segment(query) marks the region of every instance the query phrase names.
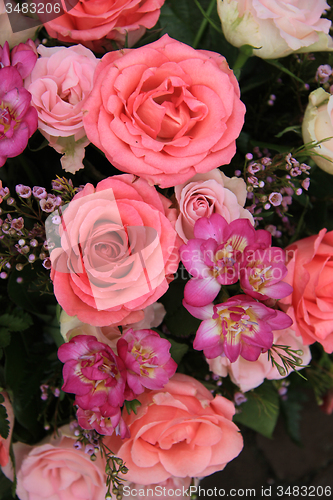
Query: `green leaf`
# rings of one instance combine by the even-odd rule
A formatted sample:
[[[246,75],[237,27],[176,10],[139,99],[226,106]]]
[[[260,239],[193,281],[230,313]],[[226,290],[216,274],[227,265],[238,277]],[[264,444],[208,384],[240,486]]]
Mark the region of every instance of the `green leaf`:
[[[9,433],[9,424],[8,417],[5,406],[4,407],[1,403],[0,405],[0,435],[5,439],[8,437]]]
[[[283,415],[285,422],[286,428],[288,433],[291,438],[296,444],[301,445],[300,423],[301,419],[301,414],[303,406],[302,403],[304,403],[307,398],[305,394],[299,391],[298,392],[290,390],[288,392],[288,396],[286,400],[281,399],[280,403],[281,405],[281,411]]]
[[[11,335],[7,328],[0,328],[0,348],[2,348],[7,347],[10,343]]]
[[[170,336],[164,334],[158,330],[154,329],[160,336],[160,337],[165,339],[169,341],[171,345],[170,349],[170,353],[173,360],[179,365],[184,355],[188,352],[189,348],[188,344],[178,342],[170,337]]]
[[[250,428],[266,437],[271,438],[279,415],[279,397],[277,392],[270,382],[266,381],[262,385],[255,389],[246,393],[247,401],[239,406],[240,412],[234,416],[234,422],[242,424]]]
[[[276,138],[278,138],[282,137],[285,133],[292,132],[296,133],[297,135],[302,136],[302,129],[301,125],[292,125],[294,126],[289,126],[282,130],[282,131],[275,135]]]
[[[22,311],[18,311],[14,314],[9,314],[7,313],[0,316],[0,327],[6,327],[8,330],[16,332],[19,331],[23,331],[33,324],[32,318],[29,314]]]
[[[137,408],[142,405],[141,404],[136,398],[135,400],[129,401],[126,400],[125,403],[126,409],[128,414],[130,414],[132,410],[136,415],[137,413]]]

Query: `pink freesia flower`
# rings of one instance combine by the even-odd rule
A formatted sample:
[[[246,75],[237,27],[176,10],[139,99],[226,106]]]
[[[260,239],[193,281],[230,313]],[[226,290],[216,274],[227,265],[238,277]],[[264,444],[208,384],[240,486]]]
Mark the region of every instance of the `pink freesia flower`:
[[[29,39],[26,43],[21,43],[15,47],[10,51],[8,42],[6,41],[3,47],[0,44],[0,57],[1,67],[6,67],[10,66],[15,67],[18,71],[23,80],[30,74],[34,67],[36,63],[37,59],[37,51],[35,45],[33,41]]]
[[[169,341],[160,337],[157,333],[152,330],[146,329],[138,330],[128,329],[117,343],[117,349],[119,357],[123,360],[127,370],[127,384],[132,395],[131,399],[134,399],[135,394],[141,394],[145,388],[153,390],[158,390],[163,388],[176,371],[177,365],[171,357],[169,350],[171,346]]]
[[[93,429],[102,435],[111,435],[114,433],[122,438],[121,439],[131,437],[127,426],[124,422],[121,416],[121,411],[120,407],[113,407],[109,405],[104,405],[101,407],[95,407],[89,410],[83,410],[82,408],[78,408],[76,415],[79,424],[81,428],[89,430]]]
[[[218,305],[209,304],[204,307],[194,307],[183,300],[183,306],[195,317],[204,320],[199,327],[193,345],[194,349],[203,351],[208,360],[224,354],[232,363],[240,356],[249,361],[256,361],[260,354],[267,351],[273,345],[273,330],[288,328],[292,323],[291,318],[286,314],[268,307],[258,302],[248,295],[237,295]]]
[[[268,353],[262,353],[256,361],[249,361],[240,356],[235,362],[231,363],[227,357],[219,356],[212,359],[207,359],[210,369],[213,373],[223,377],[230,376],[232,382],[238,386],[242,392],[246,392],[255,388],[262,384],[265,379],[272,380],[278,380],[287,377],[290,373],[281,374],[268,357]],[[311,352],[309,348],[302,343],[302,339],[296,336],[295,332],[292,328],[288,328],[277,331],[273,331],[274,337],[274,344],[290,346],[294,350],[299,350],[303,351],[303,355],[298,356],[302,359],[302,366],[297,366],[295,370],[300,370],[310,362],[311,358]],[[280,362],[278,356],[275,356],[278,362]]]
[[[284,250],[278,247],[271,247],[263,249],[255,249],[248,247],[244,250],[240,271],[240,285],[245,293],[259,300],[265,300],[270,298],[277,299],[281,299],[291,294],[293,289],[291,285],[282,281],[288,272],[285,262],[286,257]]]
[[[58,354],[59,359],[64,363],[63,372],[64,383],[62,389],[67,392],[76,394],[75,403],[83,410],[87,410],[96,412],[96,407],[99,408],[99,415],[96,415],[96,421],[100,429],[101,425],[101,417],[108,418],[117,416],[119,407],[124,403],[124,392],[125,388],[126,374],[123,363],[115,354],[110,347],[98,341],[93,337],[89,335],[80,335],[73,338],[67,343],[59,347]],[[90,418],[89,425],[93,425],[93,420],[90,414],[85,416],[86,419]],[[103,426],[107,428],[112,419],[107,425],[104,421]]]
[[[0,166],[3,166],[8,157],[12,158],[22,153],[27,146],[28,140],[37,129],[37,111],[30,105],[31,101],[31,95],[23,86],[23,81],[21,76],[17,69],[11,66],[0,68]]]
[[[271,241],[271,235],[265,230],[255,230],[248,219],[236,219],[229,224],[220,214],[214,214],[209,218],[204,217],[196,221],[194,228],[194,239],[189,240],[187,244],[180,247],[180,257],[187,271],[194,277],[185,285],[184,296],[187,303],[197,307],[203,306],[213,301],[218,294],[222,285],[228,285],[236,283],[239,278],[240,264],[245,248],[254,244],[258,247],[265,248],[269,246]]]

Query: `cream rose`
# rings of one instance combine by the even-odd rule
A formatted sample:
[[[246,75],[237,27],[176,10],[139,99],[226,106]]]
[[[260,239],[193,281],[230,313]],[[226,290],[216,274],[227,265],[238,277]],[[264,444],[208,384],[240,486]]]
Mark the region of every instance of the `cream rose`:
[[[329,34],[331,23],[328,19],[320,18],[330,7],[324,0],[217,0],[218,13],[222,24],[223,32],[226,38],[233,46],[240,47],[247,44],[257,48],[252,52],[257,56],[267,59],[284,57],[294,52],[310,52],[328,50],[333,50],[333,41]]]
[[[309,96],[309,102],[304,115],[302,126],[302,131],[304,143],[326,140],[314,148],[316,155],[312,156],[312,158],[321,169],[333,175],[333,95],[327,92],[321,87],[313,91]],[[331,138],[328,140],[324,139]]]

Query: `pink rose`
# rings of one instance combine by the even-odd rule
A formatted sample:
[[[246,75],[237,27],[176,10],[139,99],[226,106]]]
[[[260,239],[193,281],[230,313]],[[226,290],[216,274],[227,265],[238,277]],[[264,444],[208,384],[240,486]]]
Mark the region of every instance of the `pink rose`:
[[[176,498],[179,500],[185,500],[189,498],[189,488],[192,482],[192,479],[188,477],[184,478],[175,477],[171,477],[166,480],[159,483],[156,483],[145,485],[134,483],[125,484],[123,491],[124,492],[123,497],[129,500],[137,500],[137,496],[152,500]],[[197,479],[195,482],[198,483]]]
[[[245,107],[241,101],[238,83],[223,56],[213,52],[197,50],[165,35],[157,41],[139,48],[108,53],[102,59],[96,71],[95,86],[85,107],[84,124],[88,139],[105,153],[110,162],[118,169],[143,177],[153,184],[158,184],[164,188],[185,182],[197,173],[203,173],[230,162],[235,152],[235,141],[243,127]]]
[[[243,441],[238,429],[232,420],[235,409],[233,403],[221,396],[214,397],[198,380],[183,374],[175,374],[163,390],[145,393],[137,397],[142,404],[138,409],[137,415],[124,412],[123,417],[131,432],[131,437],[122,441],[118,438],[113,436],[106,438],[106,443],[124,461],[129,469],[126,479],[133,482],[143,484],[151,484],[152,477],[157,484],[173,476],[183,478],[209,475],[224,468],[226,464],[239,454],[243,446]]]
[[[295,242],[286,249],[288,274],[285,280],[293,286],[293,293],[287,297],[279,301],[279,305],[294,319],[294,328],[297,335],[301,335],[305,345],[310,345],[316,341],[322,344],[327,353],[333,353],[333,334],[332,330],[333,310],[332,296],[333,276],[333,231],[328,232],[323,228],[318,235],[314,235]]]
[[[165,0],[122,0],[118,2],[111,0],[84,0],[76,1],[73,7],[65,0],[61,0],[61,5],[66,13],[43,24],[51,37],[69,43],[80,43],[97,52],[105,52],[113,49],[112,40],[123,46],[127,39],[128,46],[134,45],[143,35],[147,28],[152,28],[157,22],[160,15],[160,8]]]
[[[14,423],[14,414],[13,409],[6,392],[1,392],[0,395],[2,395],[5,400],[2,404],[0,400],[0,406],[1,404],[5,407],[7,414],[7,419],[9,423],[9,435],[5,438],[0,435],[0,467],[3,467],[7,465],[9,461],[9,452]]]
[[[244,180],[236,177],[229,178],[217,168],[205,174],[198,174],[184,183],[175,186],[175,194],[179,207],[179,214],[176,224],[176,231],[185,243],[194,236],[193,228],[197,219],[204,217],[210,217],[213,213],[217,213],[223,216],[228,223],[239,218],[247,218],[254,225],[253,217],[249,211],[243,208],[245,204],[247,192]]]
[[[271,360],[268,359],[267,353],[262,353],[256,361],[248,361],[240,356],[235,362],[231,363],[228,358],[219,356],[213,359],[207,359],[210,369],[213,373],[223,377],[230,376],[232,382],[238,386],[242,392],[246,392],[257,387],[263,383],[264,379],[275,380],[285,378],[288,374],[282,376],[276,368],[272,366]],[[283,330],[274,332],[274,344],[285,345],[289,346],[294,350],[303,350],[303,355],[299,356],[302,360],[302,365],[307,365],[311,359],[311,353],[309,348],[303,345],[300,339],[295,336],[295,332],[290,328]],[[282,363],[278,356],[275,356],[277,362],[281,365]]]
[[[143,309],[152,304],[166,292],[169,282],[177,270],[179,261],[178,251],[179,243],[177,235],[174,229],[175,210],[168,208],[170,202],[145,181],[130,175],[119,175],[101,181],[96,188],[89,184],[76,196],[64,210],[60,227],[61,245],[52,251],[51,258],[53,267],[51,274],[56,298],[65,311],[71,316],[77,316],[80,321],[96,326],[124,325],[142,320],[144,316]],[[52,231],[52,221],[51,226],[49,237]]]
[[[66,155],[61,159],[63,168],[68,172],[75,173],[78,169],[83,168],[82,162],[85,152],[84,148],[89,144],[83,125],[83,108],[92,88],[94,73],[98,60],[90,50],[80,45],[71,47],[45,47],[39,44],[38,51],[40,56],[31,74],[25,81],[25,86],[32,95],[32,103],[38,113],[38,128],[49,143],[57,152]]]
[[[22,443],[14,443],[14,450],[17,472],[17,488],[16,493],[20,500],[83,500],[105,500],[106,489],[106,477],[104,471],[105,465],[98,452],[96,461],[92,461],[89,455],[83,451],[74,448],[75,437],[68,430],[68,426],[59,429],[59,437],[49,436],[45,442],[35,446],[29,446]],[[5,469],[6,476],[12,478],[12,473]]]

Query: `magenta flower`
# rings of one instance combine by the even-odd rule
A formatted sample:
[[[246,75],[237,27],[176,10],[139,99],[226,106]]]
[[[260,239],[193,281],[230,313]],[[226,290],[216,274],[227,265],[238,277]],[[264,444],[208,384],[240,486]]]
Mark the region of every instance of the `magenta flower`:
[[[288,272],[285,262],[285,251],[278,247],[271,247],[263,249],[251,248],[249,245],[244,252],[240,272],[240,285],[244,292],[254,298],[261,300],[265,300],[270,298],[277,299],[283,298],[291,294],[293,290],[292,286],[282,281]]]
[[[23,80],[30,74],[34,67],[36,63],[38,56],[36,48],[34,42],[30,39],[25,43],[21,43],[16,46],[10,51],[8,42],[6,41],[3,47],[0,44],[0,58],[1,68],[10,66],[15,67],[18,71]]]
[[[115,431],[115,434],[120,436],[122,439],[130,437],[130,433],[128,428],[121,416],[121,411],[119,407],[113,407],[109,405],[105,405],[105,407],[95,407],[90,410],[84,410],[79,408],[76,415],[81,428],[88,430],[95,429],[100,435],[112,435]]]
[[[108,345],[98,342],[95,337],[87,335],[79,335],[74,337],[67,343],[60,346],[58,350],[58,358],[64,363],[63,372],[64,383],[62,388],[65,392],[74,393],[76,396],[75,403],[84,410],[91,410],[96,407],[102,407],[104,413],[107,409],[107,405],[116,408],[123,405],[124,401],[124,394],[126,378],[126,373],[123,363]]]
[[[169,350],[171,346],[169,341],[160,337],[157,333],[152,330],[146,329],[138,330],[128,329],[117,342],[117,348],[119,357],[123,360],[127,370],[127,374],[128,396],[126,393],[126,399],[134,399],[136,395],[141,394],[145,388],[153,390],[160,390],[165,386],[176,371],[177,365],[171,357]]]
[[[206,358],[210,359],[224,354],[232,363],[240,356],[249,361],[256,361],[261,353],[265,352],[273,345],[273,330],[288,328],[292,323],[291,317],[281,311],[272,309],[266,306],[247,295],[237,295],[218,305],[209,304],[204,307],[194,307],[183,301],[184,307],[194,316],[203,320],[198,329],[193,345],[195,350],[203,350]]]
[[[202,218],[196,221],[194,228],[194,238],[188,241],[187,245],[182,245],[179,250],[181,259],[188,272],[194,277],[185,285],[184,296],[187,303],[197,307],[203,306],[212,302],[218,294],[222,285],[230,285],[235,283],[239,280],[240,264],[245,247],[256,244],[256,248],[267,248],[271,243],[271,235],[265,230],[255,230],[248,219],[237,219],[228,224],[220,214],[214,214],[209,218]]]
[[[22,153],[27,146],[28,140],[37,129],[38,120],[35,108],[30,105],[31,101],[31,95],[23,86],[23,81],[17,69],[13,67],[4,67],[0,69],[0,164],[2,167],[8,158],[12,158]]]

